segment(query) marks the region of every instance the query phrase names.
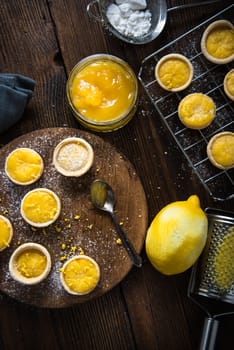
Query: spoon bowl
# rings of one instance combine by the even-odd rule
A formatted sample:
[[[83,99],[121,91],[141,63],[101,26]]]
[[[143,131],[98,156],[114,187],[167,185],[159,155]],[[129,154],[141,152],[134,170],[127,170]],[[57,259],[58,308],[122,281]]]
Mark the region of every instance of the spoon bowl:
[[[110,214],[115,225],[122,242],[131,260],[135,266],[140,267],[142,266],[142,258],[136,253],[135,249],[129,240],[126,234],[120,225],[116,217],[114,212],[115,200],[115,195],[112,188],[109,184],[102,180],[98,179],[92,182],[91,189],[91,200],[94,206],[99,209],[104,211]]]

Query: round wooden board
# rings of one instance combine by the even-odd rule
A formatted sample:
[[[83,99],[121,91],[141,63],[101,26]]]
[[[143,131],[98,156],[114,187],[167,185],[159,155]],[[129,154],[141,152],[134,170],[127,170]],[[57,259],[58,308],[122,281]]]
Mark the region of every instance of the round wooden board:
[[[144,244],[148,221],[148,214],[146,197],[140,180],[130,162],[125,158],[112,146],[94,134],[70,128],[49,128],[35,131],[15,139],[0,150],[0,181],[1,185],[0,204],[0,214],[4,213],[11,220],[14,230],[14,235],[10,247],[0,253],[0,290],[19,301],[36,306],[53,308],[70,306],[77,303],[81,303],[104,294],[120,282],[131,269],[132,264],[123,246],[117,243],[118,235],[109,215],[93,207],[90,198],[90,187],[93,180],[97,178],[104,179],[113,187],[116,195],[116,202],[115,211],[119,221],[123,223],[123,228],[139,254]],[[49,250],[52,260],[52,269],[47,279],[37,285],[31,286],[25,286],[13,280],[9,274],[8,263],[11,255],[18,245],[30,241],[41,243]],[[93,292],[84,296],[74,296],[67,293],[60,284],[59,270],[62,266],[61,257],[65,256],[69,258],[75,254],[79,254],[81,250],[96,260],[100,267],[101,277],[99,284]],[[52,162],[53,149],[64,138],[73,136],[85,138],[92,146],[95,154],[94,163],[90,171],[81,178],[67,178],[56,172]],[[22,218],[20,214],[20,202],[27,191],[39,187],[46,187],[56,192],[61,199],[62,207],[61,214],[56,223],[44,229],[33,230]],[[4,167],[6,156],[17,147],[29,147],[39,152],[44,159],[44,171],[42,176],[35,184],[27,186],[19,186],[12,183],[5,174]],[[63,251],[62,247],[63,243],[67,246]]]

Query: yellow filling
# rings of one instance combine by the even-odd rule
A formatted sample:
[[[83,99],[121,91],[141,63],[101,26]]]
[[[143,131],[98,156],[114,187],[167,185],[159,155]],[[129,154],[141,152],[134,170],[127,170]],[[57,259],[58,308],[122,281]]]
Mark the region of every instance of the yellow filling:
[[[21,253],[18,257],[16,262],[17,268],[17,269],[21,275],[28,278],[32,278],[40,276],[44,271],[46,267],[47,261],[47,259],[45,255],[41,252],[35,249],[30,249]]]
[[[211,123],[215,116],[215,112],[216,110],[215,105],[212,99],[205,95],[201,93],[195,93],[188,95],[180,102],[179,107],[179,115],[182,121],[187,127],[196,128],[203,128],[207,126]]]
[[[1,217],[0,218],[0,250],[2,250],[4,248],[9,246],[9,241],[11,234],[11,228],[7,222]]]
[[[224,135],[217,138],[216,138],[212,144],[212,149],[211,147],[212,155],[213,157],[216,162],[224,167],[230,167],[234,165],[234,134],[232,135]]]
[[[59,151],[57,155],[56,159],[59,165],[64,169],[68,171],[75,171],[81,169],[86,165],[88,158],[88,151],[86,147],[80,143],[78,142],[69,142],[71,143],[64,144]]]
[[[101,60],[87,66],[76,75],[72,83],[71,90],[71,99],[76,109],[84,116],[88,119],[99,122],[104,121],[112,121],[118,118],[129,109],[134,100],[136,85],[132,77],[122,66],[117,63],[103,60]]]
[[[161,63],[163,64],[160,65],[158,73],[159,73],[159,77],[162,83],[167,89],[171,89],[180,87],[186,84],[189,79],[190,75],[190,68],[186,62],[178,58],[169,58],[165,61]]]
[[[230,288],[234,282],[234,262],[233,264],[234,258],[234,227],[231,227],[228,232],[219,248],[218,254],[216,255],[214,264],[215,270],[216,282],[219,287],[220,288],[225,290]]]
[[[78,294],[84,294],[88,293],[94,289],[98,282],[99,278],[99,272],[97,268],[93,262],[85,258],[73,259],[64,269],[63,274],[64,280],[69,289],[74,292]]]
[[[36,223],[44,223],[49,222],[54,219],[58,211],[58,204],[54,196],[46,191],[38,190],[27,195],[24,200],[22,209],[24,214],[27,218],[30,221]]]
[[[234,54],[234,29],[231,29],[224,26],[219,26],[221,27],[215,28],[209,33],[209,34],[207,38],[206,45],[207,50],[210,55],[214,57],[219,59],[223,59],[229,57]]]
[[[231,95],[234,96],[234,70],[230,71],[227,75],[225,80],[226,88]]]
[[[42,160],[39,154],[32,150],[28,149],[19,148],[10,154],[7,160],[6,165],[6,169],[11,178],[18,182],[23,183],[31,182],[39,177],[41,173],[43,164]]]

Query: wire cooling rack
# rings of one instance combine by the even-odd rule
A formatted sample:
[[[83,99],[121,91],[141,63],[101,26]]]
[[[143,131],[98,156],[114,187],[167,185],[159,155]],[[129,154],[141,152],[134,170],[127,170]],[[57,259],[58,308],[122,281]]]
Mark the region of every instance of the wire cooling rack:
[[[227,72],[234,67],[233,62],[223,65],[216,65],[208,61],[201,52],[200,45],[202,34],[209,24],[218,19],[225,19],[232,22],[233,16],[234,4],[228,7],[168,44],[145,58],[142,62],[138,77],[145,90],[160,116],[173,137],[176,143],[183,153],[189,164],[213,199],[218,200],[226,200],[234,197],[234,169],[225,170],[221,170],[213,166],[209,160],[206,153],[206,147],[211,137],[215,134],[224,131],[230,131],[234,132],[234,104],[226,95],[223,88],[223,81]],[[188,88],[182,91],[176,93],[163,90],[158,84],[154,73],[155,67],[160,58],[169,53],[181,53],[189,58],[194,68],[194,76],[192,82]],[[201,92],[206,94],[212,98],[216,105],[216,116],[211,125],[204,129],[200,130],[195,130],[187,128],[180,122],[177,111],[178,105],[181,99],[187,95],[195,92]]]

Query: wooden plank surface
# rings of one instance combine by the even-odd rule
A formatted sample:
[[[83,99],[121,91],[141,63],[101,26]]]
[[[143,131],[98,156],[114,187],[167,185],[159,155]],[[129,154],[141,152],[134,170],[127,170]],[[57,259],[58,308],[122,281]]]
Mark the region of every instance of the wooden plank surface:
[[[0,350],[19,349],[96,349],[104,350],[117,349],[196,350],[199,344],[205,314],[187,298],[187,288],[190,275],[190,270],[178,276],[167,277],[160,274],[151,266],[143,249],[142,253],[143,265],[142,269],[133,268],[123,281],[110,292],[94,300],[71,308],[58,310],[40,309],[16,302],[5,295],[0,294]],[[132,67],[137,75],[143,58],[226,6],[229,1],[222,1],[218,4],[169,13],[164,31],[154,42],[141,46],[128,45],[111,36],[101,25],[87,16],[86,9],[89,0],[47,0],[3,0],[0,4],[0,72],[20,73],[32,77],[36,82],[35,94],[27,107],[23,117],[16,125],[0,136],[0,143],[5,144],[19,136],[37,129],[68,126],[82,129],[71,114],[65,96],[65,86],[68,73],[81,58],[96,53],[110,53],[125,59]],[[100,135],[104,140],[109,142],[133,164],[142,182],[145,191],[149,209],[149,222],[158,210],[171,201],[185,199],[192,193],[198,194],[203,208],[210,206],[226,209],[233,209],[233,201],[217,203],[212,200],[198,180],[169,135],[147,97],[141,89],[139,107],[135,117],[126,127],[113,133]],[[234,340],[233,329],[234,317],[221,320],[215,350],[229,349]],[[168,6],[177,5],[188,1],[170,0]]]
[[[10,247],[0,254],[0,290],[18,301],[41,307],[59,308],[66,307],[91,300],[106,293],[123,280],[132,267],[132,263],[123,245],[117,243],[119,236],[109,215],[104,215],[91,204],[90,192],[91,184],[97,178],[104,180],[112,187],[116,197],[115,210],[118,219],[127,230],[127,235],[138,253],[140,253],[144,243],[148,222],[148,210],[145,194],[139,178],[132,164],[109,143],[104,141],[99,137],[91,133],[72,128],[46,128],[25,134],[15,139],[0,150],[0,175],[1,191],[0,212],[7,210],[9,219],[13,226],[13,236]],[[11,255],[18,245],[33,242],[41,244],[47,248],[51,256],[52,268],[48,278],[43,283],[29,287],[21,285],[10,278],[8,264]],[[96,260],[100,268],[100,281],[97,287],[92,293],[79,297],[69,295],[62,287],[60,280],[60,270],[64,262],[61,258],[70,259],[74,254],[79,254],[79,250]],[[92,146],[94,153],[94,161],[90,170],[83,177],[65,177],[57,172],[53,163],[53,152],[57,144],[68,137],[78,137],[84,139]],[[36,188],[48,188],[57,194],[61,202],[61,212],[54,225],[40,229],[34,229],[23,220],[20,211],[21,200],[26,193]],[[10,181],[5,172],[5,161],[7,156],[16,149],[23,147],[33,149],[41,155],[44,165],[43,173],[40,179],[30,186],[17,186]],[[61,248],[64,243],[65,249]],[[78,214],[79,219],[75,219]]]

